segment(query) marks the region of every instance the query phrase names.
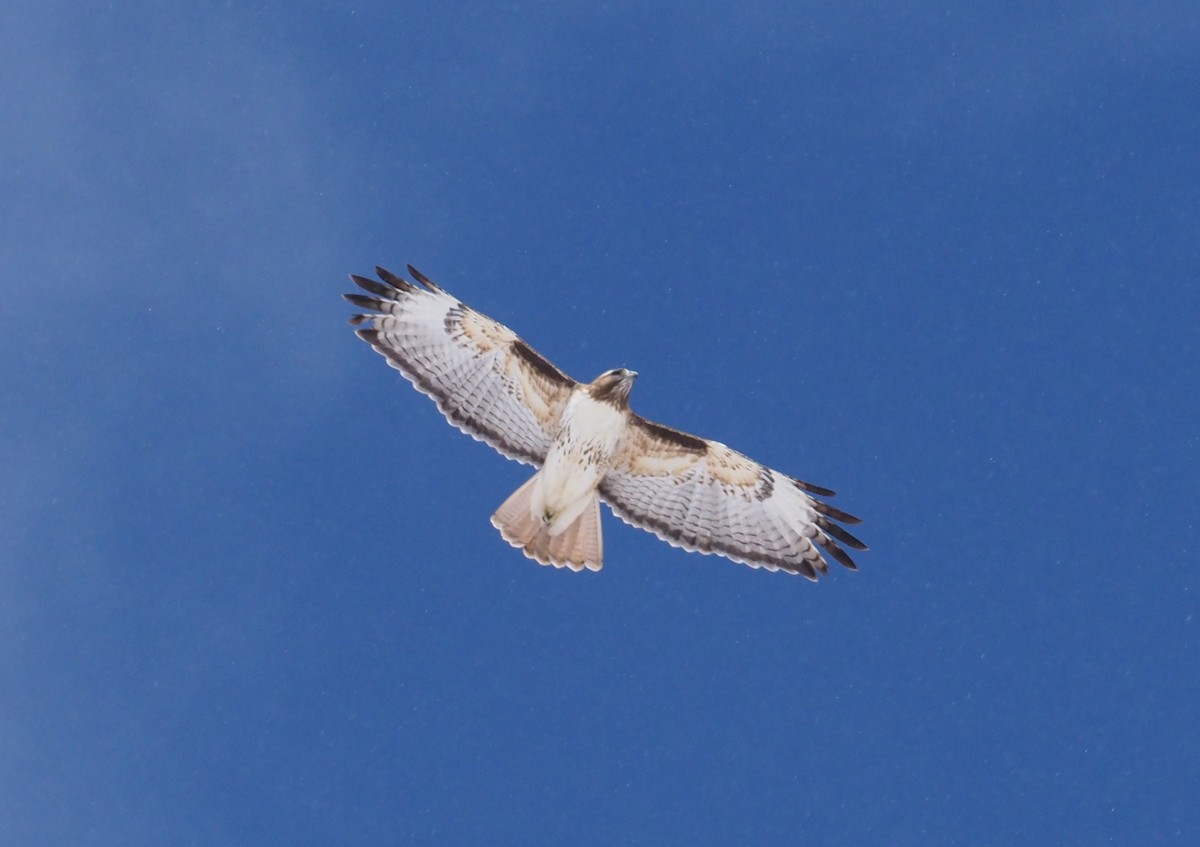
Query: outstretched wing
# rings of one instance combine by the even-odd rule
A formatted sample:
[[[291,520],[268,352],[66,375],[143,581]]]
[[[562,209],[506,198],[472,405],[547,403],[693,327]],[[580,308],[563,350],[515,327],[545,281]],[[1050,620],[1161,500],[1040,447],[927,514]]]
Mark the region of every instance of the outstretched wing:
[[[722,444],[692,436],[631,414],[630,424],[615,464],[601,483],[600,494],[621,520],[652,532],[668,543],[688,550],[719,555],[751,566],[800,574],[814,580],[828,568],[821,550],[850,570],[857,567],[839,543],[860,551],[868,548],[836,522],[855,524],[860,520],[809,495],[833,496],[834,492],[796,480],[753,461]]]
[[[416,284],[380,268],[375,269],[382,282],[354,275],[350,278],[373,297],[356,293],[343,295],[351,303],[377,314],[358,314],[350,320],[363,328],[356,332],[421,392],[430,396],[450,422],[464,432],[488,444],[510,458],[540,467],[552,440],[554,426],[575,383],[506,327],[457,300],[410,265],[408,269]]]

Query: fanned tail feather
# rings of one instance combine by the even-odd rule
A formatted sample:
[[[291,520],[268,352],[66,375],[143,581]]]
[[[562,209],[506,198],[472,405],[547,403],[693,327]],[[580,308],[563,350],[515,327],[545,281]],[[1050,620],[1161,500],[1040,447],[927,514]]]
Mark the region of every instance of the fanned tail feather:
[[[533,486],[539,475],[535,474],[514,492],[500,507],[491,518],[492,523],[507,542],[523,551],[526,556],[542,564],[579,571],[586,569],[596,571],[600,570],[603,556],[599,501],[598,495],[593,493],[591,501],[574,521],[559,534],[551,535],[546,524],[533,514],[530,502]]]

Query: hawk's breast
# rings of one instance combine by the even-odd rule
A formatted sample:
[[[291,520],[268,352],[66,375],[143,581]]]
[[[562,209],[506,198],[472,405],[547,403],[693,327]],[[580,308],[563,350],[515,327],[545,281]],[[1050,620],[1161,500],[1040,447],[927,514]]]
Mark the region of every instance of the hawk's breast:
[[[609,403],[595,400],[583,389],[577,389],[564,408],[554,440],[549,450],[541,472],[540,491],[533,496],[534,508],[543,514],[564,515],[591,496],[612,464],[627,424],[627,414]]]

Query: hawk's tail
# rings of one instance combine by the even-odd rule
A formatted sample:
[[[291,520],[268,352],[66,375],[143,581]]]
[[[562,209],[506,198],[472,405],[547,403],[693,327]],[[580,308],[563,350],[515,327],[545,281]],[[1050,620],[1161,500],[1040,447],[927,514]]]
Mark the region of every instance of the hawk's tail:
[[[550,535],[546,524],[533,515],[530,502],[532,488],[537,477],[537,473],[511,495],[490,518],[504,539],[541,564],[578,571],[585,569],[597,571],[602,567],[602,544],[599,496],[593,492],[590,502],[570,525],[557,535]]]

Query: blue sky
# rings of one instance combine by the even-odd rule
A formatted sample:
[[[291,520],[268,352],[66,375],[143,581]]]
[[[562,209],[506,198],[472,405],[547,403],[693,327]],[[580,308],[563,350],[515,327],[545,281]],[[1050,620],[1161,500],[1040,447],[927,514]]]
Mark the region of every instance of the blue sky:
[[[1191,2],[944,3],[270,4],[92,4],[14,1],[0,9],[0,252],[5,270],[0,343],[0,842],[27,845],[518,843],[1193,844],[1200,836],[1197,472],[1200,315],[1200,18]],[[581,576],[537,567],[501,541],[487,517],[529,472],[456,432],[349,330],[346,274],[411,262],[582,380],[619,365],[642,372],[632,402],[643,415],[725,442],[786,472],[839,491],[835,504],[864,518],[861,570],[812,583],[678,551],[605,515],[606,568]]]

